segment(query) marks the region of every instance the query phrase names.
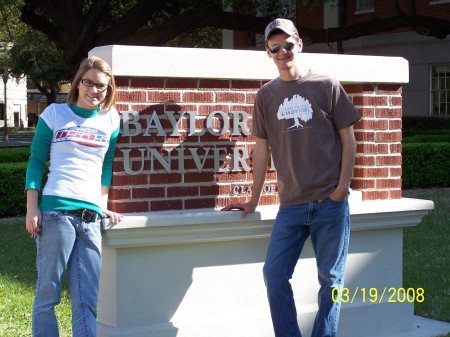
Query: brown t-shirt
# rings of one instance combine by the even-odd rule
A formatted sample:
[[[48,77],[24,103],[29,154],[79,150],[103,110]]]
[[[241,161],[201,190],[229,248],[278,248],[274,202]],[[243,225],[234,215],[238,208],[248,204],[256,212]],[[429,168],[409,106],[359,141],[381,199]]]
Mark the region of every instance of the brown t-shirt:
[[[338,185],[340,173],[342,147],[338,130],[352,125],[361,118],[338,81],[323,75],[310,72],[306,76],[294,81],[284,81],[278,78],[273,80],[266,84],[258,91],[254,107],[252,130],[254,136],[268,140],[277,173],[280,201],[281,205],[293,205],[323,199]]]

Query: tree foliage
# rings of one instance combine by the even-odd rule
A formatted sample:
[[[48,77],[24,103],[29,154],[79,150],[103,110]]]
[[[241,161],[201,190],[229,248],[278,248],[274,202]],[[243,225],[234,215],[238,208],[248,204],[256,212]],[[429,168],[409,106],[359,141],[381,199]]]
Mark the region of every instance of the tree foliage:
[[[14,21],[2,35],[15,35],[8,31],[22,30],[25,22],[32,35],[38,31],[42,35],[35,39],[23,37],[23,41],[38,42],[48,48],[49,54],[54,47],[55,56],[48,62],[56,62],[60,61],[68,66],[72,75],[76,70],[80,61],[96,46],[119,44],[126,45],[157,46],[166,45],[182,47],[220,47],[222,29],[235,30],[263,34],[265,27],[273,18],[283,16],[283,8],[293,1],[282,0],[121,0],[0,0],[0,8],[13,7],[19,11],[20,22]],[[401,28],[410,28],[419,34],[442,39],[450,33],[450,25],[448,21],[433,17],[424,16],[417,13],[415,0],[385,0],[397,10],[394,17],[380,17],[361,23],[326,29],[312,29],[308,27],[299,27],[304,44],[339,42],[363,36],[392,31]],[[332,2],[338,6],[345,4],[347,0],[296,0],[306,7]],[[45,51],[42,56],[50,57]],[[35,51],[41,50],[35,45]],[[44,36],[48,41],[44,42]]]
[[[14,77],[19,79],[26,75],[29,82],[33,82],[36,88],[46,96],[48,103],[54,102],[57,96],[60,84],[69,80],[69,68],[62,58],[63,52],[41,32],[36,30],[20,21],[20,15],[23,4],[21,1],[7,0],[0,2],[0,14],[3,18],[1,27],[0,40],[3,44],[0,54],[0,63],[2,68],[7,71]]]
[[[27,31],[26,33],[18,37],[9,51],[10,57],[11,74],[17,78],[26,74],[28,81],[32,81],[38,90],[46,96],[48,103],[55,102],[58,94],[60,84],[69,81],[70,76],[68,66],[63,62],[62,51],[56,48],[54,44],[50,42],[44,34],[37,32]]]
[[[246,31],[262,34],[266,25],[276,16],[281,16],[280,9],[287,0],[226,0],[225,7],[223,0],[173,0],[169,1],[157,0],[67,0],[63,1],[45,0],[25,0],[21,12],[21,20],[32,27],[44,33],[63,53],[64,61],[74,69],[80,60],[95,46],[117,44],[127,44],[149,46],[163,45],[179,36],[208,27],[213,28]],[[399,0],[389,0],[397,11],[397,15],[390,18],[379,18],[363,23],[351,26],[343,26],[325,30],[300,27],[305,44],[340,41],[411,26],[419,34],[445,38],[450,31],[449,21],[418,15],[415,6],[415,0],[408,0],[405,8],[401,7]],[[310,0],[300,0],[302,4],[311,6],[328,1]],[[257,10],[263,3],[268,9],[263,17],[257,15]],[[235,9],[229,12],[229,8]]]

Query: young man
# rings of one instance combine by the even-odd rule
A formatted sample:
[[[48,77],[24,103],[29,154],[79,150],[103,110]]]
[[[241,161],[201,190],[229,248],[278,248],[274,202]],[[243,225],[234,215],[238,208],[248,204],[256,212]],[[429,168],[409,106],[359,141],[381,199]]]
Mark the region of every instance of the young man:
[[[339,82],[331,78],[306,70],[301,63],[302,41],[292,21],[284,19],[276,19],[267,26],[265,32],[266,52],[278,68],[279,76],[262,87],[257,94],[254,108],[252,131],[256,143],[252,157],[253,167],[253,193],[250,203],[229,205],[223,210],[242,209],[241,218],[255,211],[264,182],[268,160],[271,152],[276,167],[280,201],[280,207],[274,223],[263,270],[275,333],[275,337],[301,337],[290,280],[306,240],[310,235],[316,257],[320,287],[318,298],[319,307],[314,324],[312,337],[327,337],[336,336],[341,304],[332,301],[332,289],[343,287],[345,265],[349,243],[350,217],[347,197],[353,169],[356,147],[353,125],[360,117]]]

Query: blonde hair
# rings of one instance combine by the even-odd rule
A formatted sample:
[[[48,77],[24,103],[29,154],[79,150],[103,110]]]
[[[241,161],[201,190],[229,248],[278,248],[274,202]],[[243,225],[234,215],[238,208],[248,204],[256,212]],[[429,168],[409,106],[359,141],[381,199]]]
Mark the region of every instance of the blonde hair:
[[[67,103],[71,105],[77,103],[79,95],[78,85],[85,74],[88,70],[94,69],[105,74],[109,79],[106,97],[102,103],[103,107],[102,110],[108,110],[114,106],[116,101],[116,86],[113,74],[111,68],[107,62],[97,57],[93,56],[83,60],[80,65],[78,70],[72,82],[70,90],[67,96]]]

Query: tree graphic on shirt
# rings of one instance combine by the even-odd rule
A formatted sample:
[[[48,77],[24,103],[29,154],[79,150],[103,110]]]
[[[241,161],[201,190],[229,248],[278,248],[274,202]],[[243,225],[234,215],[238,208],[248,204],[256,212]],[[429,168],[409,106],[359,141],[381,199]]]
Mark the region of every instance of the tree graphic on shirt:
[[[312,115],[313,111],[310,102],[306,99],[301,96],[296,94],[291,99],[285,98],[283,103],[279,106],[278,110],[277,115],[278,120],[287,119],[294,119],[294,125],[288,128],[298,128],[303,126],[300,121],[306,122],[312,119]]]

